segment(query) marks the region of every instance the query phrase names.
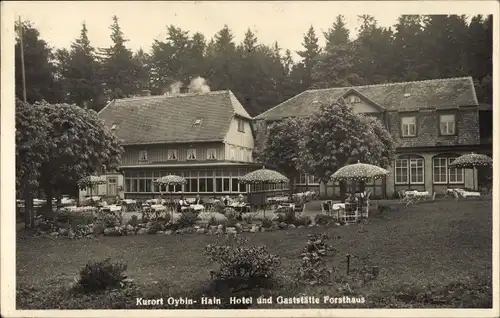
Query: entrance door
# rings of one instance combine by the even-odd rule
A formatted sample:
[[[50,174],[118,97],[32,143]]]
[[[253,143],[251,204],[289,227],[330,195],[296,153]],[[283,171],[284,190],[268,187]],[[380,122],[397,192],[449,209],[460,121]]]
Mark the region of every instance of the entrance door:
[[[110,196],[116,196],[117,194],[117,179],[115,178],[108,178],[107,181],[108,181],[107,186],[107,195]]]

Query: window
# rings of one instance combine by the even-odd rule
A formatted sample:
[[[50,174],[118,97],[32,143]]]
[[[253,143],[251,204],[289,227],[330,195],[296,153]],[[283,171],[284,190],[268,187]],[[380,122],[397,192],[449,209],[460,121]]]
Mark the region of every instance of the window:
[[[433,182],[436,184],[460,184],[464,183],[464,170],[460,168],[450,168],[449,164],[457,158],[451,157],[440,157],[433,159]]]
[[[187,160],[196,160],[196,149],[188,149],[187,152]]]
[[[201,118],[197,118],[194,123],[195,126],[200,126],[202,122],[202,119]]]
[[[412,137],[416,136],[416,117],[402,117],[401,120],[401,128],[402,136],[405,137]]]
[[[437,184],[443,184],[447,183],[447,158],[434,158],[433,161],[433,182]]]
[[[423,159],[410,159],[410,184],[423,184],[424,182],[424,163]]]
[[[319,179],[312,175],[308,175],[304,173],[301,173],[298,179],[296,179],[296,183],[299,184],[305,184],[312,185],[319,184]]]
[[[448,169],[449,175],[449,183],[457,184],[458,183],[464,183],[464,170],[461,168],[453,168],[455,167]],[[449,164],[455,160],[457,158],[448,158],[448,164]]]
[[[234,146],[231,146],[230,149],[230,160],[235,160],[235,150]]]
[[[178,156],[177,155],[177,149],[169,149],[167,153],[167,159],[170,160],[177,160]]]
[[[351,95],[348,100],[349,100],[350,103],[360,103],[361,101],[360,97],[359,96]]]
[[[424,160],[421,158],[412,158],[410,159],[396,159],[395,164],[395,184],[424,184]]]
[[[216,149],[208,149],[207,152],[207,159],[210,160],[215,160],[217,159],[216,154]]]
[[[143,150],[139,151],[139,162],[148,162],[148,155],[147,150]]]
[[[443,135],[454,135],[455,133],[455,115],[451,114],[452,115],[440,115],[440,134]]]
[[[395,162],[395,183],[398,184],[407,184],[408,182],[408,160],[406,159],[397,159]]]
[[[243,132],[245,131],[244,127],[245,129],[244,121],[242,119],[238,119],[238,130],[239,132]]]

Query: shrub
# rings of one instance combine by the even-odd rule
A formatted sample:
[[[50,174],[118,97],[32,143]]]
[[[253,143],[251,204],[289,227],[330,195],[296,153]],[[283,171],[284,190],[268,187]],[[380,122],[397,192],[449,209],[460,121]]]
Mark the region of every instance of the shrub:
[[[195,225],[197,221],[198,217],[194,213],[190,212],[185,212],[184,214],[183,212],[178,222],[180,228],[190,227]]]
[[[208,244],[204,252],[209,257],[211,261],[220,265],[219,271],[214,273],[214,278],[225,280],[240,278],[250,278],[258,280],[271,280],[280,264],[280,260],[278,256],[268,253],[263,245],[259,246],[253,246],[248,243],[248,240],[238,235],[231,237],[227,236],[224,242],[219,241],[214,244]]]
[[[63,210],[59,212],[58,212],[55,218],[56,221],[59,222],[63,223],[67,223],[70,221],[71,215],[69,211]]]
[[[132,215],[131,219],[129,220],[128,224],[135,227],[136,226],[137,226],[139,222],[138,223],[138,219],[137,215]]]
[[[325,258],[330,251],[335,251],[328,243],[328,237],[325,233],[320,235],[314,234],[310,234],[303,252],[300,256],[301,258],[301,263],[299,266],[297,276],[299,282],[313,285],[324,284],[329,282],[331,275],[333,271],[328,269],[326,263]]]
[[[262,223],[262,227],[268,229],[266,228],[271,228],[273,224],[273,222],[270,218],[266,217],[264,217],[261,221]]]
[[[253,220],[254,216],[250,213],[243,213],[242,215],[242,219],[243,221],[249,223],[247,224],[251,224]]]
[[[85,292],[94,292],[116,287],[120,287],[122,281],[128,277],[123,274],[127,268],[126,264],[120,262],[112,263],[109,258],[103,261],[93,262],[89,262],[80,272],[79,278],[76,286],[80,288]]]
[[[215,217],[216,216],[211,216],[209,220],[208,221],[208,226],[213,226],[218,225],[218,223]]]
[[[299,215],[295,220],[293,224],[297,226],[307,226],[312,223],[312,221],[310,217],[306,215]]]
[[[320,213],[315,216],[315,223],[321,225],[327,225],[334,222],[335,221],[333,217],[329,215],[322,213]]]
[[[214,206],[215,212],[220,213],[224,213],[225,209],[225,204],[224,206],[223,202],[219,201],[220,202],[216,202]]]
[[[227,223],[226,221],[227,226],[233,226],[237,223],[237,219],[238,215],[236,211],[232,208],[226,208],[225,211],[225,215],[227,218]]]

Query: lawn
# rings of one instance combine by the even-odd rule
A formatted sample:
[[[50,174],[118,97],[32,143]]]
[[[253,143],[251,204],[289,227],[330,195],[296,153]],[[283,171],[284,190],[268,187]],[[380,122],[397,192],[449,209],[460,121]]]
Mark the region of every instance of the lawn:
[[[334,257],[329,258],[329,266],[335,266],[337,275],[346,275],[346,254],[353,255],[351,268],[359,267],[359,259],[366,257],[381,270],[379,277],[371,283],[363,286],[359,292],[369,297],[383,290],[394,290],[404,285],[425,288],[432,286],[445,288],[450,284],[464,281],[468,277],[490,278],[492,265],[492,201],[481,200],[459,201],[449,200],[419,204],[406,207],[394,203],[391,210],[380,213],[372,212],[368,224],[364,225],[364,231],[359,231],[360,225],[300,228],[260,233],[244,233],[253,245],[265,244],[269,252],[279,255],[281,259],[280,276],[292,278],[300,261],[299,256],[310,233],[325,233],[332,237],[341,237],[330,242],[338,251]],[[205,246],[214,241],[215,237],[209,235],[187,234],[183,235],[146,235],[73,240],[29,237],[17,239],[17,287],[40,292],[49,292],[55,288],[68,287],[79,270],[90,260],[101,260],[109,257],[113,260],[126,262],[128,266],[127,273],[140,288],[151,290],[157,288],[164,295],[192,291],[209,280],[209,271],[215,267],[203,254]],[[322,295],[329,292],[335,294],[335,286],[303,287],[295,291]],[[35,305],[26,300],[17,300],[21,308],[31,308]]]

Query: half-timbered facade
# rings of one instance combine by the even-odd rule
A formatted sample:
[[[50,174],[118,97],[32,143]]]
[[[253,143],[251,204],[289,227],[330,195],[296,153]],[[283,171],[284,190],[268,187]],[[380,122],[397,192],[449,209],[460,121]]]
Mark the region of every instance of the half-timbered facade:
[[[479,107],[473,84],[472,77],[443,79],[340,88],[308,90],[255,117],[255,125],[260,142],[264,142],[267,123],[290,117],[307,117],[319,108],[320,102],[336,100],[342,98],[352,105],[354,112],[366,114],[377,117],[389,131],[396,144],[396,158],[390,169],[391,175],[384,179],[367,184],[367,189],[371,189],[375,197],[392,197],[397,190],[410,189],[425,190],[438,193],[449,187],[473,187],[472,170],[449,169],[448,165],[455,158],[463,154],[473,152],[481,152],[479,128]],[[327,197],[337,196],[340,192],[337,183],[321,184],[312,177],[303,175],[300,179],[309,180],[308,187],[320,189],[320,195]]]

